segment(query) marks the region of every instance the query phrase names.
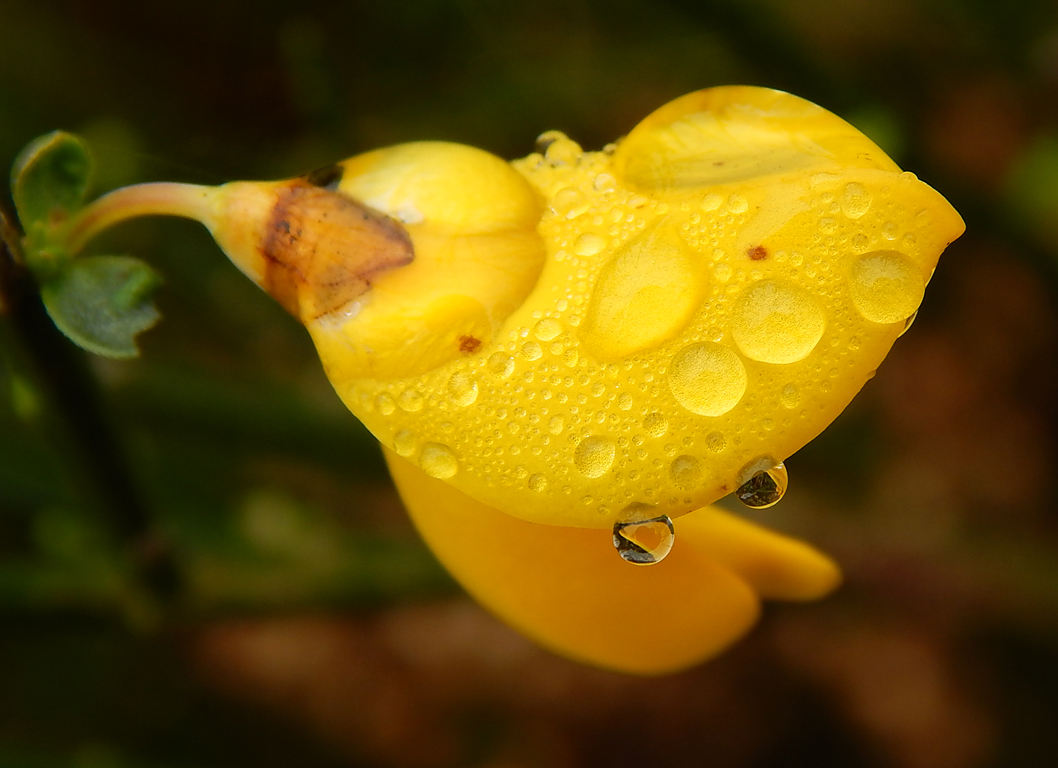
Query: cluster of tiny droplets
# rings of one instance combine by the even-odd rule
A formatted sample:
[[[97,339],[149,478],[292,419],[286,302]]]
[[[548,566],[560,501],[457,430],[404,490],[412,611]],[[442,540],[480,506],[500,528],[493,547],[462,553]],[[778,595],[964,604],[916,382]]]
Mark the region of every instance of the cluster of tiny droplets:
[[[544,153],[532,155],[516,164],[550,203],[538,228],[548,246],[548,262],[536,292],[510,319],[487,352],[458,360],[414,379],[392,382],[358,381],[350,393],[362,410],[386,416],[393,429],[390,446],[435,477],[447,479],[461,473],[476,475],[487,489],[523,489],[544,504],[569,508],[571,525],[593,518],[617,519],[630,503],[643,503],[675,516],[745,482],[736,469],[780,453],[790,427],[834,407],[826,398],[835,380],[855,370],[864,320],[889,325],[913,315],[921,295],[872,292],[877,275],[913,286],[921,271],[906,254],[916,250],[915,238],[893,223],[908,216],[884,189],[873,196],[857,182],[822,188],[803,213],[809,235],[797,250],[779,250],[756,261],[737,237],[753,216],[751,202],[739,192],[653,197],[625,189],[609,170],[609,152],[582,153],[576,144],[557,133]],[[601,268],[633,240],[662,225],[674,227],[684,246],[697,255],[699,286],[695,309],[686,321],[674,319],[675,335],[620,359],[600,360],[588,351],[583,324],[609,287],[597,284]],[[759,306],[783,306],[786,326],[798,330],[793,339],[759,332]]]

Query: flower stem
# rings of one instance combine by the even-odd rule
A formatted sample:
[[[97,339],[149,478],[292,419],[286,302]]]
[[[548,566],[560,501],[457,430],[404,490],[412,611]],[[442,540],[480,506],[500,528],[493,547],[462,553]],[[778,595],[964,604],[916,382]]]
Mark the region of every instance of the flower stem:
[[[155,182],[134,185],[117,189],[99,198],[79,211],[66,225],[65,239],[70,255],[75,255],[92,239],[101,232],[127,219],[150,215],[167,215],[191,218],[208,225],[214,212],[216,188],[192,184],[172,182]]]

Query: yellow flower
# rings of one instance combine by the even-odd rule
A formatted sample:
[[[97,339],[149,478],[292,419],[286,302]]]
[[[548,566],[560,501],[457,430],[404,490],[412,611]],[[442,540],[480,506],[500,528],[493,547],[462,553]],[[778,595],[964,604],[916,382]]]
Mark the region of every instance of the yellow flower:
[[[235,263],[306,325],[336,392],[382,443],[400,493],[428,544],[468,591],[500,617],[558,653],[602,666],[637,673],[662,673],[689,666],[722,650],[755,623],[761,599],[809,600],[830,592],[841,580],[836,564],[810,547],[708,506],[733,490],[754,507],[775,503],[786,485],[782,462],[826,427],[869,379],[916,312],[941,252],[965,227],[952,206],[846,122],[803,99],[768,89],[729,86],[692,93],[657,110],[614,145],[589,153],[558,131],[541,135],[538,153],[509,164],[481,150],[434,141],[373,151],[299,179],[266,184],[241,182],[174,193],[161,208],[202,219]]]

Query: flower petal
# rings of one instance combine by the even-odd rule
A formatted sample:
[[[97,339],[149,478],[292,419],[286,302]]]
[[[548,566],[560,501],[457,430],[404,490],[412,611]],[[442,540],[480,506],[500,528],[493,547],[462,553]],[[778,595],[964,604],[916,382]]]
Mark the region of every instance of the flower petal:
[[[386,454],[396,484],[421,534],[444,565],[478,601],[523,633],[557,653],[606,668],[640,674],[663,674],[692,666],[720,652],[751,629],[760,612],[758,590],[762,596],[807,600],[829,592],[839,581],[836,565],[805,545],[710,508],[675,520],[677,542],[665,561],[644,569],[624,562],[614,550],[609,535],[599,530],[539,525],[500,512],[431,477],[387,449]]]

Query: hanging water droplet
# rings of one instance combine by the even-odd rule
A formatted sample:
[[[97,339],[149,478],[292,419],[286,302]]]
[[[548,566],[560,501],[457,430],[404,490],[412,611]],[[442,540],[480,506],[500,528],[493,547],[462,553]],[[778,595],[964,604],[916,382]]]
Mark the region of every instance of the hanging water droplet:
[[[921,269],[905,255],[897,251],[883,250],[866,253],[857,259],[849,271],[849,290],[854,305],[861,315],[870,321],[881,324],[888,324],[906,320],[918,309],[924,294],[925,282]]]
[[[751,469],[752,475],[736,490],[736,495],[741,502],[748,507],[755,509],[763,509],[773,506],[781,500],[788,486],[788,473],[781,462],[767,468]],[[756,462],[750,467],[760,467],[761,462]]]
[[[613,543],[619,554],[625,561],[638,565],[653,565],[664,559],[671,551],[674,541],[674,528],[671,520],[666,514],[653,518],[615,523],[613,529]],[[632,506],[649,508],[648,505],[638,504]]]

